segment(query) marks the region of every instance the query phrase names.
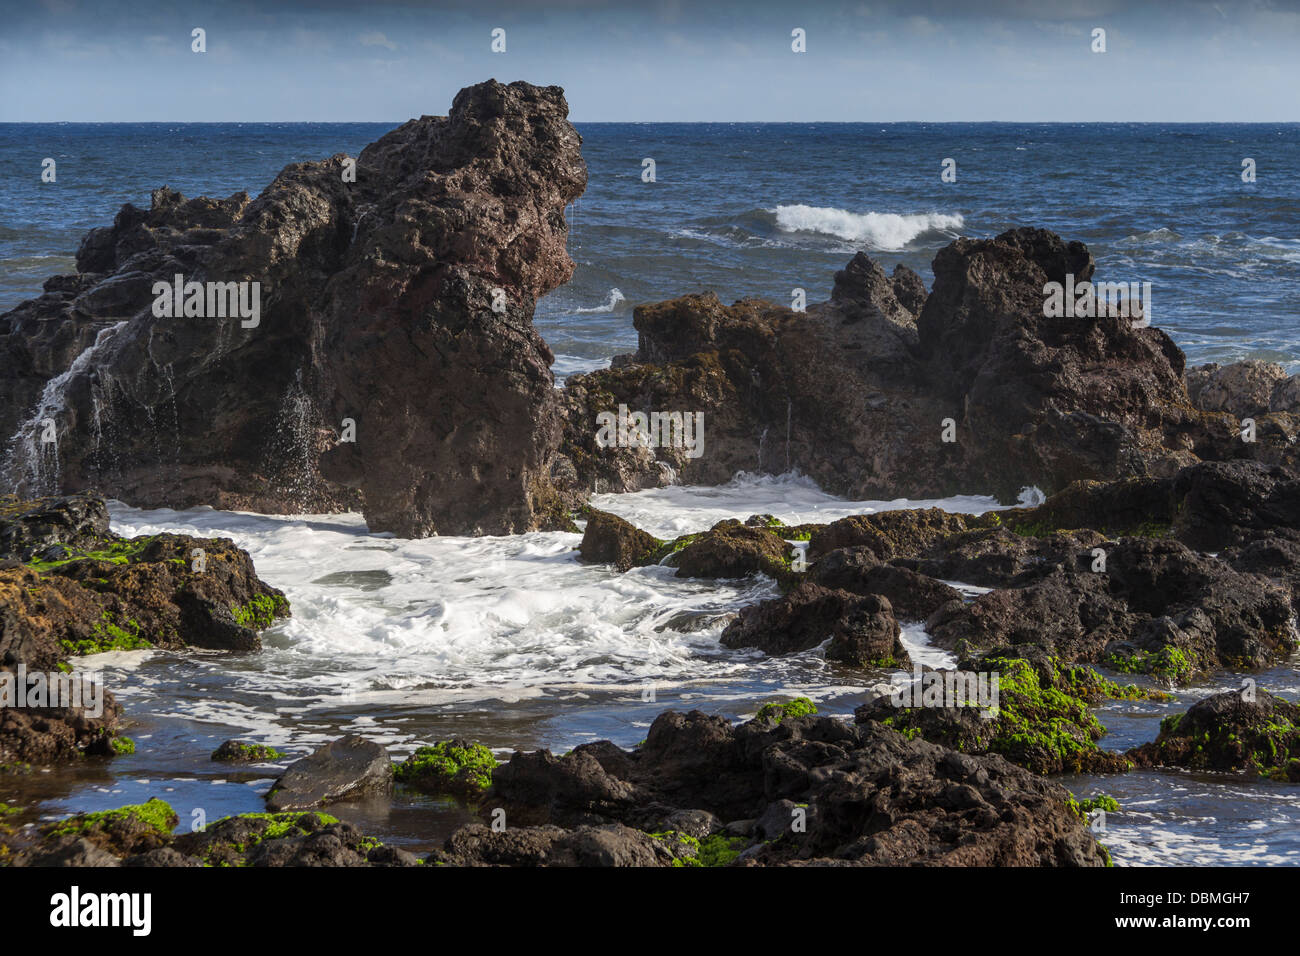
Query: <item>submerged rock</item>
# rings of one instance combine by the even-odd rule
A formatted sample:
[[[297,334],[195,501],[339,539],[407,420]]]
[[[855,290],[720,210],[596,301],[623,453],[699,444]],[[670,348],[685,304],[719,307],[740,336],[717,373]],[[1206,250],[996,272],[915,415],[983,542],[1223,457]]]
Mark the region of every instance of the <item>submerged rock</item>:
[[[354,799],[371,794],[389,792],[393,781],[393,766],[384,748],[357,735],[350,734],[326,744],[292,764],[275,783],[265,799],[271,811],[306,810],[347,799]]]
[[[221,744],[211,756],[212,761],[239,763],[268,762],[282,759],[285,755],[269,746],[258,744],[249,744],[234,740],[227,740]]]

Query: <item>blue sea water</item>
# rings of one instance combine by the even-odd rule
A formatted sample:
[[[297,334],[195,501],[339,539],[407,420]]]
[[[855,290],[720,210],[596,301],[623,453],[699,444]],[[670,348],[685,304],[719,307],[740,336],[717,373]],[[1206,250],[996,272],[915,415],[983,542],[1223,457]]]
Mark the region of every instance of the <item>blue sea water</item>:
[[[1043,226],[1090,245],[1102,279],[1153,283],[1153,322],[1169,332],[1194,363],[1258,357],[1300,369],[1300,307],[1294,293],[1300,274],[1300,124],[614,124],[579,124],[590,175],[588,192],[568,210],[575,277],[541,302],[536,322],[557,354],[557,374],[599,367],[611,356],[636,346],[630,311],[635,304],[710,289],[727,302],[750,294],[788,302],[793,288],[806,288],[810,302],[828,296],[834,272],[860,249],[887,265],[902,261],[928,278],[932,255],[956,235],[989,236],[1020,225]],[[166,124],[0,124],[0,311],[37,293],[45,276],[72,268],[71,257],[86,229],[108,222],[125,201],[147,206],[150,189],[165,184],[190,196],[261,190],[284,164],[345,152],[353,155],[395,124],[385,123]],[[57,182],[40,181],[44,157],[57,160]],[[956,160],[956,183],[941,182],[943,160]],[[1255,160],[1256,182],[1242,182],[1242,160]],[[655,182],[642,181],[645,158],[655,160]]]
[[[47,817],[163,796],[186,818],[259,809],[276,765],[230,771],[207,757],[228,736],[268,743],[296,756],[342,732],[362,733],[401,753],[452,735],[473,736],[502,751],[546,746],[558,752],[599,736],[632,747],[658,711],[695,707],[741,717],[774,695],[808,694],[828,713],[846,715],[886,673],[845,672],[814,652],[775,659],[718,645],[719,617],[774,593],[766,579],[700,583],[651,567],[621,575],[574,561],[575,534],[405,542],[368,534],[359,516],[261,516],[206,510],[148,512],[114,504],[114,529],[126,535],[173,531],[230,536],[251,553],[261,576],[290,596],[294,617],[264,634],[264,652],[245,656],[135,652],[88,658],[123,703],[138,752],[108,765],[86,763],[27,778],[0,778],[0,799],[38,806]],[[636,346],[633,305],[709,289],[726,301],[754,294],[785,302],[797,286],[814,302],[828,295],[835,271],[862,249],[889,267],[905,262],[928,280],[933,254],[957,235],[990,236],[1016,226],[1043,226],[1090,245],[1102,279],[1153,283],[1153,317],[1197,363],[1257,356],[1300,370],[1297,281],[1300,277],[1300,125],[978,124],[581,124],[590,187],[567,212],[575,276],[540,302],[536,322],[556,353],[557,375],[596,368]],[[188,196],[260,190],[286,163],[358,151],[396,123],[357,124],[0,124],[0,313],[39,292],[45,277],[74,269],[73,255],[85,230],[109,222],[123,202],[148,205],[150,189],[166,184]],[[1081,797],[1109,791],[1122,803],[1103,838],[1120,864],[1300,864],[1300,805],[1294,786],[1244,778],[1147,771],[1062,781]],[[718,518],[766,511],[795,524],[910,503],[840,503],[798,477],[742,477],[723,489],[675,488],[604,498],[598,503],[662,537],[708,528]],[[454,805],[401,793],[396,801],[344,806],[335,812],[386,840],[427,849],[465,818]],[[1238,680],[1222,675],[1166,704],[1120,702],[1103,707],[1104,746],[1119,751],[1155,736],[1160,718]],[[1293,660],[1257,676],[1263,686],[1296,700],[1300,673]],[[914,658],[943,663],[918,624],[903,633]],[[981,510],[995,503],[972,496],[939,503],[953,510]],[[44,157],[57,160],[57,182],[40,181]],[[940,181],[946,158],[956,160],[957,182]],[[1256,160],[1257,182],[1240,179],[1246,157]],[[655,182],[641,179],[645,158],[655,159]]]

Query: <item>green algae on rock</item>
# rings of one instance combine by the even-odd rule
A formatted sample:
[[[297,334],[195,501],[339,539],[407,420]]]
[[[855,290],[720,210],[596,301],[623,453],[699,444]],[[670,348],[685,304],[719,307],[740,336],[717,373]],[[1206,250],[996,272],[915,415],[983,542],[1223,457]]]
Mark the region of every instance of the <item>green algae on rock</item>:
[[[430,793],[472,797],[482,794],[491,786],[493,774],[498,764],[491,750],[483,745],[458,738],[419,748],[395,768],[394,774],[397,781]]]
[[[806,697],[796,697],[791,700],[783,702],[770,702],[763,704],[755,716],[754,721],[767,721],[778,725],[789,719],[801,717],[818,713],[817,708],[813,701]]]
[[[1121,687],[1086,669],[1062,664],[1058,659],[1040,656],[1033,661],[1001,654],[991,654],[967,664],[968,671],[997,676],[998,695],[996,708],[985,712],[976,706],[899,707],[887,696],[860,707],[854,714],[859,721],[876,721],[911,738],[919,737],[970,754],[1000,754],[1015,763],[1039,774],[1120,772],[1129,768],[1130,763],[1119,755],[1100,750],[1096,743],[1107,732],[1089,709],[1089,703],[1105,697],[1132,697],[1144,694],[1139,688]]]
[[[1198,701],[1185,713],[1164,718],[1157,738],[1132,750],[1126,755],[1140,766],[1168,766],[1202,771],[1243,772],[1300,784],[1300,707],[1262,689],[1244,689],[1216,694]]]
[[[212,754],[210,759],[216,761],[237,763],[256,762],[266,762],[283,759],[285,755],[274,748],[267,745],[257,744],[249,744],[234,740],[224,741]]]

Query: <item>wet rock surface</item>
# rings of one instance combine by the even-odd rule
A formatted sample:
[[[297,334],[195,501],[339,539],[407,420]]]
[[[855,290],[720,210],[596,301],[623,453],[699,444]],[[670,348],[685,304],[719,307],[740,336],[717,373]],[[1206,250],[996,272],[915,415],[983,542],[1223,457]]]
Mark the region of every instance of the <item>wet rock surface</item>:
[[[714,837],[690,836],[700,847],[675,852],[683,866],[705,854],[711,863],[837,865],[1103,865],[1106,858],[1076,815],[1066,807],[1063,789],[999,758],[967,756],[875,725],[855,725],[820,716],[788,718],[775,725],[760,720],[737,726],[718,716],[668,711],[654,721],[644,747],[626,752],[606,742],[585,745],[560,759],[547,752],[519,753],[497,771],[485,805],[506,807],[507,818],[527,827],[563,827],[572,832],[619,823],[656,834],[671,848],[691,844],[667,833],[670,824],[686,822],[685,810],[701,817],[696,834],[723,827]],[[463,861],[505,860],[506,850],[490,848],[494,840],[476,826],[451,837],[444,852]],[[544,861],[545,852],[523,848],[560,838],[551,830],[538,829],[523,837],[496,840],[517,860]],[[630,859],[642,843],[634,837],[622,852]],[[778,837],[780,816],[790,819]]]
[[[259,632],[290,613],[284,594],[259,580],[248,554],[227,539],[205,539],[169,534],[127,539],[108,531],[108,512],[102,499],[91,495],[31,500],[0,499],[0,625],[0,669],[16,680],[18,673],[56,675],[72,671],[75,657],[110,650],[195,647],[222,650],[254,650],[260,646]],[[50,706],[0,706],[0,762],[50,763],[88,754],[113,755],[121,708],[107,689],[98,708],[83,687],[80,704],[49,700]]]
[[[827,641],[826,658],[859,667],[910,667],[910,659],[899,638],[900,630],[888,598],[875,594],[860,595],[843,590],[825,588],[811,582],[804,582],[782,597],[745,608],[722,632],[721,641],[725,646],[735,648],[758,648],[769,654],[777,655],[809,650]]]
[[[611,564],[619,571],[626,571],[642,562],[648,554],[661,546],[662,542],[637,528],[629,522],[609,513],[589,508],[586,513],[587,521],[579,551],[582,560],[593,563]]]
[[[353,799],[370,794],[384,794],[391,789],[393,777],[392,763],[382,747],[357,735],[350,734],[324,745],[291,765],[274,784],[265,801],[271,811],[304,810],[322,806],[345,799]]]
[[[1289,593],[1263,576],[1238,572],[1219,559],[1194,552],[1175,540],[1126,538],[1102,550],[1106,556],[1105,572],[1063,567],[1024,587],[994,590],[965,605],[949,604],[935,613],[926,625],[936,644],[964,653],[1005,644],[1035,646],[1071,662],[1104,663],[1117,669],[1147,672],[1182,682],[1218,667],[1259,668],[1288,655],[1297,647]]]
[[[1300,783],[1300,707],[1261,689],[1252,688],[1216,694],[1197,702],[1184,714],[1170,716],[1163,721],[1157,738],[1130,751],[1127,756],[1140,766],[1180,768],[1205,771],[1240,772],[1269,776],[1285,782]]]
[[[749,527],[733,518],[715,524],[708,532],[669,543],[670,555],[662,562],[676,568],[678,577],[711,578],[715,579],[736,578],[762,572],[781,581],[790,580],[793,548],[774,532],[766,529]]]
[[[95,489],[141,506],[244,508],[279,513],[364,508],[371,529],[418,537],[434,533],[504,533],[567,524],[567,513],[551,484],[550,471],[561,425],[548,348],[530,324],[535,300],[570,277],[564,209],[585,187],[586,171],[561,89],[487,81],[458,93],[447,116],[413,119],[361,151],[350,182],[348,156],[287,166],[257,198],[188,199],[165,187],[154,191],[149,210],[125,205],[111,226],[90,231],[77,254],[78,275],[51,280],[44,295],[0,317],[0,429],[19,438],[11,475],[25,493]],[[260,283],[260,317],[154,316],[154,282],[172,283],[178,273],[189,283]],[[53,418],[58,438],[53,451],[36,440],[36,419]],[[39,409],[44,382],[66,371],[56,403]],[[344,442],[346,418],[355,424],[355,440]]]

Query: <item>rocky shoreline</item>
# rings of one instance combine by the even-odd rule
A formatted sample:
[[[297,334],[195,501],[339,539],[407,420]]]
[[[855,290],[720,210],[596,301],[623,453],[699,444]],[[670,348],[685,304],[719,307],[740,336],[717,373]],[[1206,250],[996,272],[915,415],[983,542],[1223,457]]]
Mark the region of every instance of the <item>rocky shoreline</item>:
[[[864,686],[911,662],[898,639],[900,620],[923,620],[936,645],[953,649],[958,669],[927,674],[994,673],[1001,689],[991,715],[978,700],[900,703],[886,691],[848,717],[822,716],[808,700],[777,702],[744,724],[701,712],[664,711],[639,747],[628,750],[602,740],[566,753],[517,752],[504,764],[472,740],[436,741],[396,765],[381,745],[351,735],[289,765],[266,795],[268,813],[238,816],[179,837],[162,824],[174,810],[137,807],[17,828],[13,812],[0,836],[10,865],[416,865],[422,860],[328,816],[329,804],[406,787],[459,800],[484,821],[461,828],[421,862],[439,865],[1097,865],[1110,861],[1074,796],[1049,779],[1060,773],[1114,774],[1140,767],[1184,768],[1300,782],[1300,708],[1247,681],[1164,721],[1157,739],[1121,754],[1098,746],[1106,731],[1092,711],[1100,701],[1164,697],[1159,688],[1223,670],[1247,674],[1295,654],[1296,523],[1271,525],[1294,499],[1292,476],[1275,467],[1239,462],[1195,465],[1169,479],[1075,484],[1035,507],[960,516],[926,508],[867,514],[819,525],[786,526],[768,515],[720,523],[709,531],[662,542],[612,515],[590,509],[577,559],[623,569],[652,562],[704,580],[767,573],[784,593],[743,609],[722,632],[722,644],[788,655],[824,645],[827,656],[861,671]],[[193,645],[248,652],[285,602],[253,575],[248,556],[221,539],[118,539],[109,532],[102,500],[76,496],[8,506],[0,530],[11,556],[0,577],[53,594],[7,606],[5,668],[68,664],[82,651],[169,645],[169,632],[155,624],[189,613],[179,628]],[[0,726],[5,763],[112,758],[118,713],[110,700],[98,723],[67,709]],[[138,643],[97,625],[105,608],[146,618]],[[277,762],[275,751],[229,740],[213,760]],[[1121,685],[1094,668],[1145,674],[1144,685]],[[944,581],[981,581],[991,590],[971,599]],[[175,554],[212,554],[209,570],[195,572]],[[172,606],[157,606],[160,575],[173,592]],[[1079,515],[1090,516],[1102,529],[1069,527]],[[1212,541],[1217,553],[1195,550],[1187,541]],[[793,559],[806,541],[806,568]]]
[[[0,317],[0,426],[13,435],[7,472],[14,494],[0,500],[0,675],[72,675],[85,654],[155,647],[257,653],[262,631],[292,613],[284,594],[258,578],[249,554],[228,539],[166,534],[124,539],[109,530],[109,497],[144,507],[210,507],[293,514],[361,509],[371,531],[413,537],[583,530],[575,559],[621,572],[654,565],[706,582],[766,575],[780,594],[738,610],[719,636],[722,646],[784,656],[820,649],[870,686],[912,664],[899,623],[918,623],[958,667],[925,673],[952,689],[963,675],[996,675],[997,699],[899,700],[893,687],[849,714],[823,715],[806,699],[777,701],[743,724],[697,710],[662,712],[638,748],[593,741],[564,754],[518,751],[503,763],[472,739],[433,740],[396,765],[382,745],[349,734],[282,768],[263,813],[232,816],[186,833],[162,800],[50,822],[0,803],[0,866],[322,866],[1108,865],[1111,857],[1089,829],[1090,809],[1049,777],[1171,767],[1300,783],[1300,709],[1249,680],[1164,721],[1158,737],[1123,753],[1102,749],[1099,701],[1150,698],[1209,674],[1250,674],[1294,657],[1300,604],[1300,385],[1261,361],[1191,369],[1167,334],[1113,308],[1092,319],[1045,317],[1044,285],[1093,278],[1088,248],[1037,228],[953,242],[934,258],[934,285],[858,253],[837,276],[828,301],[802,309],[695,294],[635,309],[638,350],[556,389],[550,351],[531,323],[536,300],[571,277],[564,209],[587,185],[578,137],[559,88],[489,82],[461,91],[447,116],[415,119],[350,157],[288,166],[258,198],[187,199],[164,187],[82,241],[75,275],[48,279],[44,294]],[[806,474],[831,493],[853,498],[941,497],[981,490],[1007,503],[1036,486],[1043,502],[966,516],[933,508],[888,511],[793,527],[764,514],[665,540],[588,504],[592,494],[728,481],[739,471]],[[0,772],[129,753],[120,707],[108,691],[94,705],[49,701],[0,707]],[[451,797],[480,817],[423,858],[376,840],[321,808],[397,787]],[[178,275],[195,282],[257,282],[265,298],[258,321],[156,313],[152,289]],[[707,446],[604,447],[595,423],[621,409],[702,413]],[[213,760],[274,762],[282,756],[237,740],[221,746]],[[1121,685],[1098,669],[1142,680]]]

